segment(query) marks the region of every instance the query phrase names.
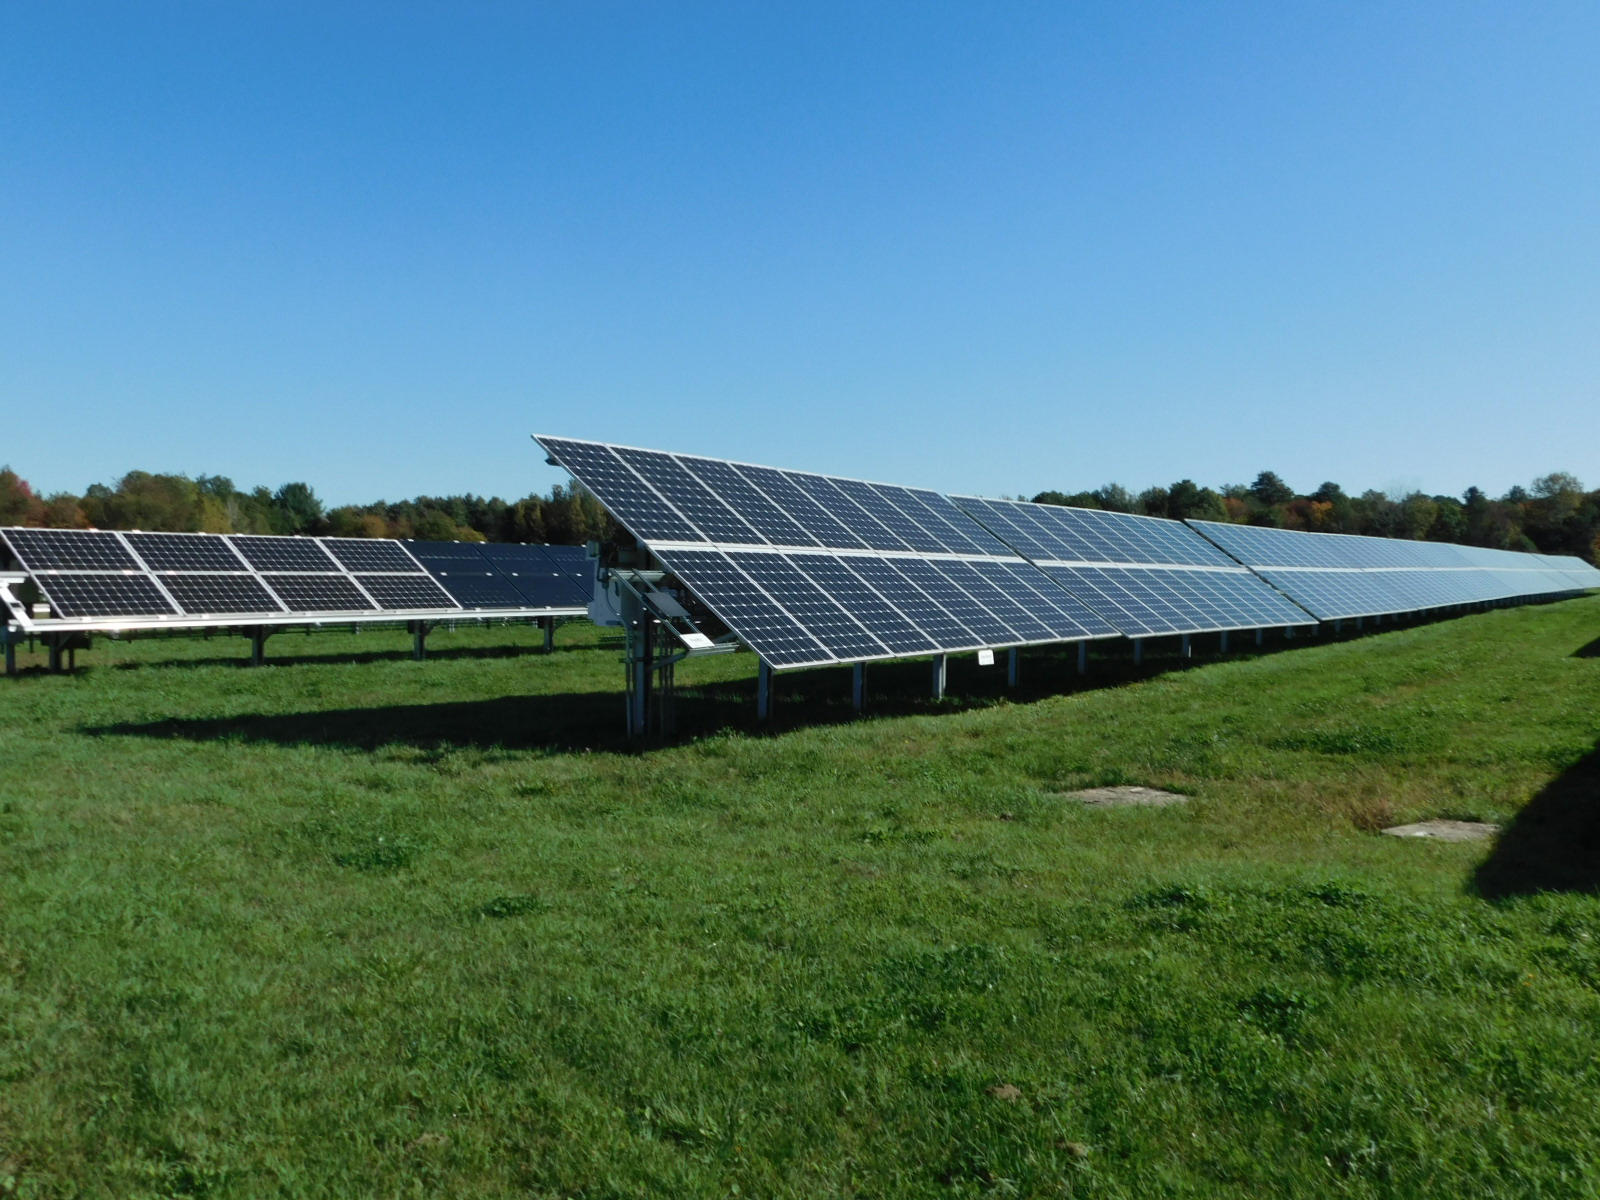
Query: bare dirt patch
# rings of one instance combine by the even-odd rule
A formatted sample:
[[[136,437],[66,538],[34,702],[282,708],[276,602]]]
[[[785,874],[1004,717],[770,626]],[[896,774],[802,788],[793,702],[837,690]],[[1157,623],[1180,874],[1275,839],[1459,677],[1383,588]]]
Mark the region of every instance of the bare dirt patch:
[[[1087,789],[1061,793],[1061,797],[1093,807],[1165,807],[1184,804],[1190,799],[1186,795],[1140,786],[1115,786]]]
[[[1491,823],[1442,819],[1437,819],[1386,828],[1381,831],[1384,835],[1406,838],[1424,838],[1452,842],[1461,842],[1491,839],[1499,830],[1499,826]]]

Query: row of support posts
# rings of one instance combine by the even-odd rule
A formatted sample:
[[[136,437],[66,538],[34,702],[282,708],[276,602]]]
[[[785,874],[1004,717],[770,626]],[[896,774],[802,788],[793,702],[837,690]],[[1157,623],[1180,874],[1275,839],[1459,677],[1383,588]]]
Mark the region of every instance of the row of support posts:
[[[772,669],[764,662],[758,661],[756,695],[758,720],[765,721],[771,718],[774,702],[774,679]],[[944,698],[948,682],[948,659],[946,655],[933,655],[930,661],[930,695],[936,700]],[[864,711],[866,663],[852,664],[851,704],[856,713]],[[1020,656],[1017,648],[1007,650],[1007,687],[1016,688],[1020,680]],[[1077,645],[1076,671],[1080,675],[1088,675],[1089,643],[1081,640]],[[1133,665],[1142,665],[1144,658],[1144,638],[1132,638]],[[1193,656],[1192,636],[1185,634],[1180,639],[1180,656],[1186,659]],[[1230,631],[1219,631],[1219,653],[1227,654],[1230,647]],[[1264,646],[1265,629],[1254,629],[1254,645]],[[642,683],[647,671],[639,663],[640,674],[635,675],[635,692]],[[1285,628],[1285,638],[1293,638],[1293,628]]]

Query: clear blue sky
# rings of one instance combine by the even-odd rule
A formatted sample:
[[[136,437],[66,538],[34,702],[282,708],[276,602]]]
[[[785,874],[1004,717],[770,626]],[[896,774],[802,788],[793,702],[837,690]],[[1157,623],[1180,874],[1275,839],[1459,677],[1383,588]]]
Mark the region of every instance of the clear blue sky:
[[[11,3],[0,11],[0,456],[46,493],[113,479],[131,468],[230,475],[240,485],[307,480],[329,504],[465,491],[516,497],[563,480],[526,437],[538,430],[990,495],[1173,481],[1246,482],[1268,467],[1294,485],[1499,491],[1554,469],[1600,484],[1600,4],[936,4],[301,3]]]

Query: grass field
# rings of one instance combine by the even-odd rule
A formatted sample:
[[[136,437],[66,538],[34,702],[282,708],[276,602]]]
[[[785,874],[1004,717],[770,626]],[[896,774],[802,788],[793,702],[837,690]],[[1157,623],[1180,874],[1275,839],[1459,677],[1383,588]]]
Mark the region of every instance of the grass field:
[[[635,751],[621,742],[620,653],[586,625],[563,627],[554,656],[532,654],[536,630],[436,633],[430,662],[413,663],[401,632],[275,637],[265,669],[246,669],[242,639],[97,643],[74,676],[0,678],[0,1196],[215,1197],[1600,1196],[1600,596],[1205,661],[1101,659],[1081,683],[1068,655],[1026,655],[1023,690],[1007,697],[1001,669],[952,662],[950,700],[927,701],[925,662],[871,670],[871,717],[848,720],[848,671],[782,677],[776,722],[755,728],[749,655],[685,664],[681,742]],[[1375,835],[1379,826],[1430,815],[1508,822],[1496,846],[1407,842]],[[1178,810],[1084,810],[1061,791],[1119,781],[1174,788],[1193,798]]]

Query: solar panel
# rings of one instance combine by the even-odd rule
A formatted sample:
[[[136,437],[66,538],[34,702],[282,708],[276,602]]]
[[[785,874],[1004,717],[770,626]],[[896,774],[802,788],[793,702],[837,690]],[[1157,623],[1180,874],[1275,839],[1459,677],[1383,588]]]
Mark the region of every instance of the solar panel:
[[[733,631],[774,667],[861,661],[933,652],[1023,645],[1114,635],[1117,630],[1043,574],[1023,575],[1027,562],[945,497],[922,490],[692,456],[540,437],[540,444]]]
[[[454,600],[466,608],[582,608],[591,598],[592,572],[585,548],[518,543],[411,542],[406,545],[410,553]]]
[[[4,535],[18,561],[29,571],[62,570],[139,570],[139,565],[128,552],[116,533],[102,531],[7,528]]]
[[[396,541],[377,539],[339,538],[321,538],[324,548],[345,568],[352,572],[392,572],[417,573],[418,565]]]
[[[434,610],[455,608],[456,604],[440,585],[427,575],[369,574],[356,574],[355,579],[382,609],[395,611]]]
[[[356,586],[349,578],[341,575],[316,575],[274,574],[266,577],[265,581],[289,611],[298,613],[311,612],[327,613],[344,611],[353,612],[373,611],[376,607]]]
[[[339,571],[339,566],[322,548],[316,539],[284,536],[233,534],[225,538],[255,570],[265,572],[277,571],[301,573]]]
[[[256,578],[250,575],[213,573],[166,573],[159,579],[188,616],[201,616],[244,613],[281,614],[285,609]]]
[[[1008,542],[1098,617],[1129,637],[1311,624],[1308,614],[1180,521],[1070,507],[959,496],[951,498],[955,506]]]
[[[66,618],[154,616],[177,616],[178,612],[147,575],[58,571],[34,576],[35,580],[56,616]]]
[[[214,571],[237,572],[245,570],[247,566],[230,547],[224,538],[213,534],[183,533],[133,532],[124,535],[128,543],[151,571]]]

